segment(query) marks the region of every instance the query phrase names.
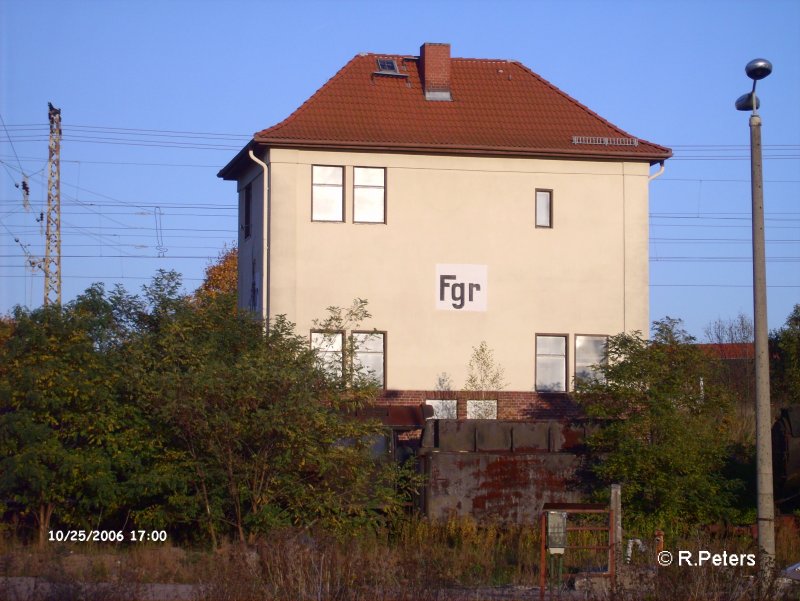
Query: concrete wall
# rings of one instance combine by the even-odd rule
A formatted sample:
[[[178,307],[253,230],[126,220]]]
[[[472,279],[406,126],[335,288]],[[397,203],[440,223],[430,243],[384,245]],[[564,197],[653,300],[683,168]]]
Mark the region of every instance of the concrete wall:
[[[386,331],[387,389],[428,390],[435,387],[438,374],[448,372],[456,389],[463,386],[472,349],[485,339],[505,372],[508,390],[531,391],[535,388],[535,334],[568,335],[569,381],[574,373],[575,334],[610,335],[635,329],[648,331],[648,238],[647,163],[635,163],[357,153],[271,149],[269,153],[271,196],[270,317],[285,313],[305,333],[312,328],[312,319],[325,317],[326,306],[348,306],[355,297],[367,299],[373,318],[361,326]],[[437,265],[471,265],[486,269],[486,310],[474,311],[437,308]],[[313,164],[345,166],[345,223],[311,222],[311,168]],[[386,167],[387,224],[353,224],[353,166]],[[534,227],[535,189],[553,189],[553,229]],[[240,243],[240,298],[249,295],[250,253],[258,259],[256,250]],[[263,230],[255,240],[263,245]],[[265,279],[267,269],[257,272]]]
[[[518,523],[535,523],[544,502],[582,502],[577,475],[583,464],[582,445],[585,435],[583,425],[552,421],[533,422],[429,420],[426,424],[420,454],[421,465],[427,477],[423,508],[430,518],[443,519],[453,516],[471,516],[480,520],[495,520]]]

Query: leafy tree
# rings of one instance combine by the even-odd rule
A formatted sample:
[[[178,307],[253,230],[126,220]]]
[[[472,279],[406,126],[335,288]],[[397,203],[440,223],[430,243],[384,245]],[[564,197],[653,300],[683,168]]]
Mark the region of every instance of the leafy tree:
[[[164,427],[164,434],[187,458],[204,511],[203,519],[213,540],[230,529],[242,543],[279,524],[316,525],[339,529],[378,520],[385,514],[399,511],[401,501],[394,492],[400,476],[394,466],[376,463],[370,456],[370,445],[381,432],[380,425],[351,419],[347,415],[374,396],[375,384],[352,368],[344,379],[327,373],[305,337],[296,336],[290,323],[279,317],[267,328],[249,312],[231,311],[230,298],[220,293],[200,305],[162,293],[168,289],[161,285],[152,313],[169,315],[154,328],[144,333],[131,364],[136,371],[129,380],[136,383],[135,394]],[[337,327],[366,313],[362,300],[350,311],[333,309],[326,326]]]
[[[740,312],[735,318],[727,319],[719,318],[707,326],[704,331],[707,341],[711,346],[705,347],[720,360],[721,368],[728,387],[733,396],[733,413],[731,423],[731,438],[741,446],[740,450],[748,455],[752,454],[755,442],[755,377],[754,340],[754,326],[751,318]]]
[[[236,246],[229,248],[225,247],[219,254],[215,262],[211,263],[206,269],[203,281],[195,293],[196,298],[208,298],[223,294],[226,295],[235,295],[237,291],[238,281],[238,250]]]
[[[608,340],[606,361],[595,367],[603,377],[578,383],[577,397],[589,415],[599,420],[600,426],[588,441],[595,458],[593,470],[602,487],[621,482],[626,523],[674,528],[678,525],[714,521],[729,515],[737,482],[726,479],[723,474],[728,450],[726,432],[730,394],[720,377],[716,360],[696,345],[694,339],[683,330],[679,320],[666,318],[654,323],[652,339],[646,340],[639,332],[618,334]]]
[[[87,524],[90,518],[96,521],[118,509],[123,497],[117,476],[127,463],[125,429],[129,424],[126,410],[117,401],[115,393],[118,371],[107,353],[109,323],[112,319],[102,288],[96,285],[64,308],[52,305],[31,311],[17,306],[13,314],[13,329],[0,348],[0,496],[9,500],[7,508],[24,518],[32,518],[37,527],[39,544],[44,544],[53,516],[57,515],[60,523],[77,526]]]
[[[250,313],[236,310],[234,295],[218,289],[214,294],[185,295],[178,273],[160,271],[139,297],[117,288],[109,294],[97,284],[69,305],[31,310],[18,307],[0,326],[0,511],[35,526],[42,544],[52,526],[170,528],[171,535],[188,536],[202,525],[214,545],[230,534],[244,542],[280,524],[317,525],[338,530],[377,524],[401,511],[405,493],[416,481],[409,471],[371,457],[371,446],[383,432],[380,424],[353,419],[354,411],[372,400],[377,389],[374,379],[356,364],[354,347],[348,344],[345,377],[330,375],[304,336],[296,336],[291,323],[280,317],[267,327]],[[364,300],[347,309],[332,308],[322,327],[351,329],[368,314]]]
[[[770,337],[771,357],[771,373],[772,403],[779,405],[800,404],[800,304],[796,304],[787,319],[785,325],[777,331],[772,332]]]
[[[504,370],[494,359],[494,352],[485,341],[481,341],[477,347],[473,347],[473,351],[468,366],[468,376],[464,386],[464,390],[475,392],[492,391],[497,391],[503,389],[506,385]]]

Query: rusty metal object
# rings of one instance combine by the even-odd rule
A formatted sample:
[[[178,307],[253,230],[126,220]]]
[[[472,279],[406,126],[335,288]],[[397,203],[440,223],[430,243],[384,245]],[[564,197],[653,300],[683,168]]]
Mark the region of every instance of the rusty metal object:
[[[613,509],[603,504],[577,503],[545,503],[542,507],[540,518],[541,539],[539,581],[539,599],[544,601],[547,578],[546,549],[547,526],[546,521],[547,512],[552,511],[564,512],[568,514],[593,514],[604,513],[608,515],[606,526],[602,527],[588,526],[568,526],[567,531],[579,532],[584,531],[604,531],[608,533],[608,545],[591,546],[575,545],[566,545],[565,549],[606,551],[608,559],[608,570],[604,573],[598,575],[608,577],[611,584],[615,582],[616,575],[615,530],[615,517]]]

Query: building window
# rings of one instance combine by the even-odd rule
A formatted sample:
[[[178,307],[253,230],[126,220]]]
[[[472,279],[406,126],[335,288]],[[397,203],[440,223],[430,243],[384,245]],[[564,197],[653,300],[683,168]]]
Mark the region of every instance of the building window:
[[[377,63],[378,69],[380,73],[399,74],[398,66],[394,59],[382,58],[378,58]]]
[[[566,336],[546,335],[536,335],[536,390],[540,392],[566,392],[567,370],[566,350],[567,346]]]
[[[536,189],[536,205],[535,209],[536,213],[536,227],[547,228],[552,228],[553,218],[552,196],[553,194],[551,190]]]
[[[595,380],[600,379],[602,375],[595,367],[604,363],[606,350],[607,340],[607,336],[598,336],[576,335],[575,340],[575,379]]]
[[[311,348],[316,351],[318,360],[322,368],[330,375],[334,377],[341,378],[343,374],[343,347],[344,333],[339,331],[330,332],[318,331],[311,331]]]
[[[497,419],[497,400],[467,400],[467,419]]]
[[[353,176],[353,223],[385,223],[385,206],[386,202],[385,187],[385,180],[386,170],[382,168],[362,167],[354,167]]]
[[[243,227],[245,240],[251,236],[252,214],[252,184],[250,183],[246,185],[244,192],[244,210]]]
[[[353,358],[354,368],[358,369],[362,375],[371,379],[381,386],[385,388],[385,333],[381,332],[353,332],[353,339],[354,348],[353,353]]]
[[[433,408],[433,419],[457,419],[457,400],[453,399],[437,399],[433,400],[426,400],[426,404]]]
[[[325,166],[313,165],[312,170],[312,221],[344,222],[344,168],[340,166]]]

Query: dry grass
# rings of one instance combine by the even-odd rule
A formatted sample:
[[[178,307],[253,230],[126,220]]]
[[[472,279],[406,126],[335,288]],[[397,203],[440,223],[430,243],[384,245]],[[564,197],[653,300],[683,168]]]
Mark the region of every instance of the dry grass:
[[[33,576],[54,586],[41,599],[134,601],[149,583],[195,583],[196,601],[411,601],[456,601],[468,599],[537,599],[539,544],[538,527],[479,525],[471,520],[454,520],[436,525],[422,520],[410,520],[393,533],[365,533],[349,538],[338,538],[325,534],[291,530],[278,531],[251,548],[228,544],[214,552],[145,545],[122,547],[55,544],[42,551],[6,542],[0,549],[0,576]],[[769,584],[762,592],[756,589],[753,568],[720,569],[710,566],[699,568],[676,567],[656,570],[647,555],[640,556],[640,565],[620,567],[620,585],[613,598],[623,601],[746,601],[766,601],[770,599],[800,599],[800,593],[785,597]],[[753,552],[752,541],[745,537],[706,537],[676,542],[672,549]],[[580,569],[605,566],[603,553],[568,551],[565,571],[570,578]],[[800,536],[783,524],[778,533],[779,561],[800,557]],[[570,544],[599,544],[603,533],[572,533]],[[588,601],[611,599],[610,593],[593,591],[570,597]],[[484,588],[493,585],[517,585],[514,593]],[[82,583],[107,583],[101,587]]]

